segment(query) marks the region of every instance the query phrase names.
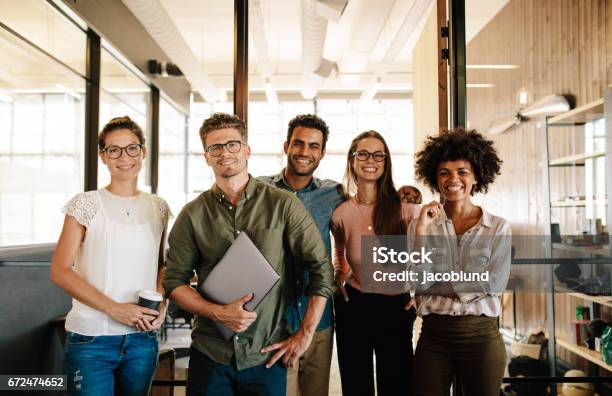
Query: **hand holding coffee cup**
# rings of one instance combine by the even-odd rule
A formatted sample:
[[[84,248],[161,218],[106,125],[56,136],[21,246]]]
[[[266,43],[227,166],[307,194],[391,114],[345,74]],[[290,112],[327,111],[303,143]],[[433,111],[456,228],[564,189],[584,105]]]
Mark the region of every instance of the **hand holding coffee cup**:
[[[160,305],[163,300],[163,296],[159,293],[155,291],[151,290],[143,290],[139,292],[138,306],[144,307],[158,311]]]

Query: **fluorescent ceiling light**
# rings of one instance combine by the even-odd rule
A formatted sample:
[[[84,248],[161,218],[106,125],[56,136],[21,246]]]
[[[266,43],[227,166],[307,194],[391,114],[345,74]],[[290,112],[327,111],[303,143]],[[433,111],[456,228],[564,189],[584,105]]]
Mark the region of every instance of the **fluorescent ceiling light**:
[[[61,84],[55,84],[55,85],[59,90],[68,95],[71,96],[77,100],[81,100],[81,96],[76,92]]]
[[[266,79],[265,88],[265,92],[266,98],[269,104],[276,105],[279,103],[277,94],[271,83],[267,80]]]
[[[488,69],[503,70],[518,69],[519,67],[518,65],[504,64],[473,64],[471,65],[466,65],[466,69]]]
[[[363,92],[360,98],[361,102],[368,102],[372,100],[377,93],[381,86],[380,79],[377,79],[368,89]]]
[[[491,88],[495,87],[495,84],[487,83],[470,83],[466,84],[467,89],[468,88]]]
[[[12,103],[14,100],[12,96],[8,93],[2,90],[0,90],[0,101],[8,103]]]
[[[526,105],[528,97],[528,92],[525,90],[521,90],[519,93],[519,104],[522,106]]]

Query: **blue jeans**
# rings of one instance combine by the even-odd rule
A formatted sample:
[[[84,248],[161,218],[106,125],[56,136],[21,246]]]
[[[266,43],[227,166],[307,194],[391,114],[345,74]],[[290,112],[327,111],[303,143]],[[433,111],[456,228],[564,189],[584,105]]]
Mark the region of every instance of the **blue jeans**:
[[[192,347],[190,351],[186,396],[233,396],[285,396],[286,388],[287,370],[282,365],[282,359],[268,370],[264,364],[243,370],[237,370],[235,358],[227,365],[217,363],[201,352]]]
[[[67,331],[64,359],[64,373],[67,377],[68,395],[106,396],[115,394],[120,395],[148,395],[158,362],[158,345],[156,331],[145,332],[114,336],[87,336]]]

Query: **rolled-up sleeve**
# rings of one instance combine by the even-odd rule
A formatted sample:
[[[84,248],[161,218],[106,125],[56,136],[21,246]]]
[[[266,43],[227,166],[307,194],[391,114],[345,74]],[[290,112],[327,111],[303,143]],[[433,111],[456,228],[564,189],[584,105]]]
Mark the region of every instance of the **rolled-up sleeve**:
[[[286,219],[285,238],[288,243],[289,250],[295,261],[302,264],[304,269],[309,272],[309,283],[306,288],[306,294],[311,296],[316,295],[328,298],[332,296],[333,292],[333,268],[324,243],[317,226],[307,210],[297,197],[291,196],[286,200],[285,213]]]
[[[200,255],[194,237],[194,229],[187,208],[184,208],[179,215],[170,233],[169,240],[169,249],[166,261],[166,268],[163,285],[168,297],[174,289],[182,285],[189,285],[189,282],[193,275],[197,265],[200,260]]]

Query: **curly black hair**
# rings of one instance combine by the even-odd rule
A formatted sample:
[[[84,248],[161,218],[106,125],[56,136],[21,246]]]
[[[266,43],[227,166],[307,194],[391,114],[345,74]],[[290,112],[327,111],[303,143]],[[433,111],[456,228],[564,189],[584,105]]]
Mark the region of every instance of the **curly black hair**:
[[[286,141],[290,144],[293,131],[299,126],[307,128],[312,128],[317,130],[321,132],[323,136],[322,145],[322,149],[325,150],[325,148],[329,133],[329,129],[327,125],[324,120],[317,116],[313,114],[302,114],[297,116],[290,120],[288,124],[287,137]]]
[[[500,168],[503,161],[498,157],[497,152],[493,145],[493,141],[485,139],[481,134],[474,130],[452,129],[434,137],[428,136],[423,149],[416,154],[415,172],[417,179],[429,186],[432,191],[439,192],[437,180],[437,173],[439,164],[446,161],[464,160],[469,161],[473,169],[477,184],[471,194],[488,191],[488,186],[493,183],[497,175],[501,174]]]

